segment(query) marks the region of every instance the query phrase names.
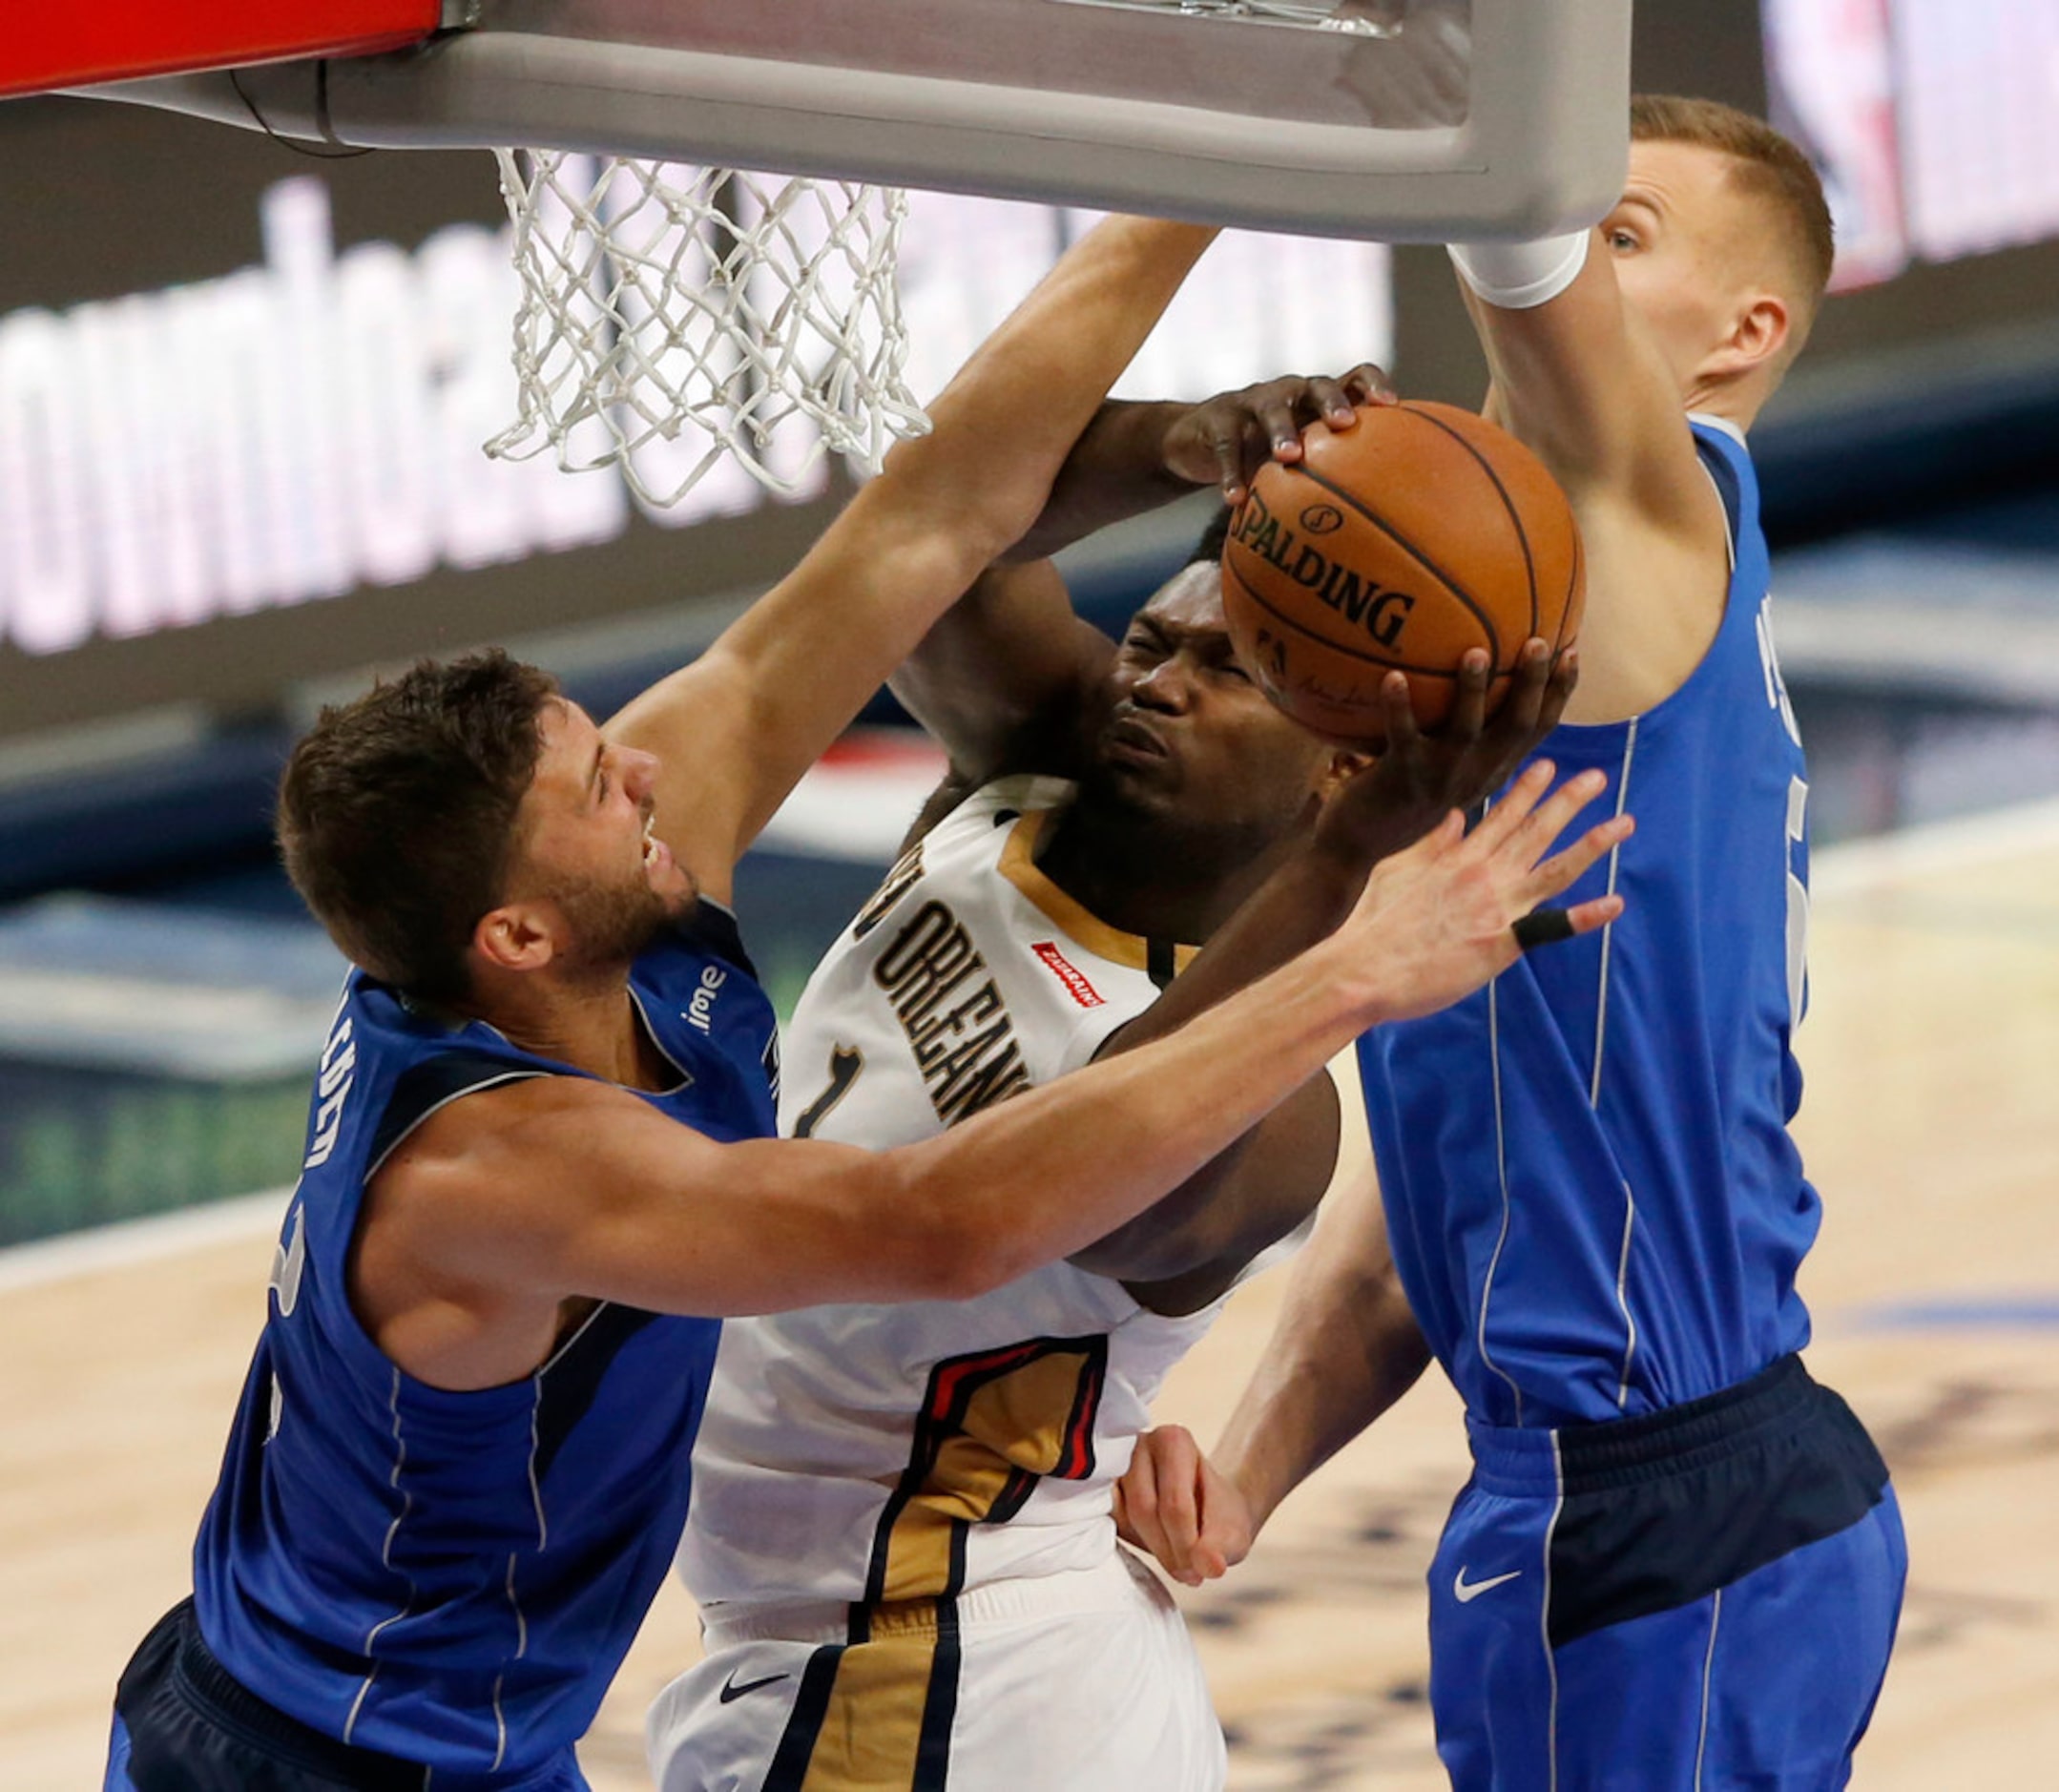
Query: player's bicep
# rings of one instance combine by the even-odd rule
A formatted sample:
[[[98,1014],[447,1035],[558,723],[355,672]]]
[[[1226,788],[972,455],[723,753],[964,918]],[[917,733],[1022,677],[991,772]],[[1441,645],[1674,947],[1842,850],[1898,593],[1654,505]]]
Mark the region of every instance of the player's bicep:
[[[400,1164],[397,1208],[408,1231],[408,1246],[427,1268],[510,1302],[594,1298],[669,1313],[719,1317],[844,1299],[926,1291],[931,1264],[942,1264],[950,1245],[893,1222],[878,1155],[815,1140],[716,1142],[620,1090],[570,1078],[545,1078],[482,1098],[473,1115],[433,1115]]]
[[[1078,712],[1105,673],[1114,649],[1105,635],[1074,615],[1063,578],[1048,559],[987,569],[964,598],[942,616],[889,681],[896,698],[944,745],[954,766],[975,784],[1007,773],[1030,770],[1065,775],[1076,770]]]
[[[1124,1281],[1143,1303],[1162,1312],[1193,1310],[1228,1287],[1261,1251],[1295,1230],[1315,1208],[1334,1175],[1344,1133],[1341,1102],[1331,1073],[1313,1077],[1236,1144],[1146,1213],[1071,1260],[1079,1267]]]

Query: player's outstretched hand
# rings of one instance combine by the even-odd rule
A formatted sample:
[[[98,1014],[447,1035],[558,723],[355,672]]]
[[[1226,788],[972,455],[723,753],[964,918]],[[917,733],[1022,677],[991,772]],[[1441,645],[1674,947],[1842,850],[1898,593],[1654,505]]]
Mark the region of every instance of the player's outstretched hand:
[[[1577,649],[1570,647],[1553,658],[1549,642],[1532,636],[1519,654],[1506,698],[1490,718],[1486,711],[1491,663],[1485,650],[1471,650],[1461,662],[1453,709],[1444,723],[1426,734],[1415,722],[1405,675],[1389,672],[1379,692],[1385,745],[1372,764],[1336,791],[1318,823],[1319,840],[1355,863],[1367,865],[1414,843],[1453,809],[1469,810],[1497,789],[1557,725],[1578,678]]]
[[[1197,485],[1217,483],[1228,504],[1241,504],[1248,491],[1249,481],[1269,458],[1292,463],[1301,458],[1301,430],[1319,420],[1336,431],[1356,427],[1358,405],[1395,404],[1399,399],[1384,370],[1371,364],[1362,364],[1341,376],[1288,376],[1212,397],[1185,412],[1167,429],[1162,457],[1167,470]]]
[[[1198,1586],[1243,1560],[1253,1542],[1254,1527],[1248,1503],[1236,1484],[1214,1468],[1186,1428],[1172,1424],[1148,1430],[1136,1443],[1130,1469],[1114,1489],[1114,1512],[1119,1535],[1134,1547],[1151,1554],[1171,1576],[1188,1586]]]
[[[1386,1020],[1421,1017],[1457,1001],[1508,968],[1523,949],[1514,924],[1549,904],[1633,829],[1630,815],[1611,817],[1556,855],[1545,856],[1580,810],[1603,792],[1608,780],[1598,769],[1584,772],[1549,791],[1556,767],[1538,760],[1526,768],[1470,834],[1455,810],[1413,846],[1382,862],[1373,871],[1357,905],[1335,938],[1368,983],[1368,1007]],[[1622,913],[1621,898],[1611,894],[1549,912],[1545,926],[1527,925],[1531,942],[1585,934]]]

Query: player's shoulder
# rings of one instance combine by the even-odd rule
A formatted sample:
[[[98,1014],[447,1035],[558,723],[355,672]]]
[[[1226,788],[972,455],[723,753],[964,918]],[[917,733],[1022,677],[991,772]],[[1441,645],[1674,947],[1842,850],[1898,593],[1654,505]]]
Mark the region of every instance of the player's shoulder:
[[[931,841],[945,835],[978,834],[1011,823],[1023,816],[1064,806],[1071,802],[1077,788],[1072,781],[1038,772],[1010,772],[994,777],[961,794],[957,801],[930,818],[920,838]]]
[[[1077,786],[1072,781],[1042,773],[1019,772],[997,777],[981,786],[968,801],[968,806],[977,805],[976,812],[998,820],[1060,807],[1071,802]]]

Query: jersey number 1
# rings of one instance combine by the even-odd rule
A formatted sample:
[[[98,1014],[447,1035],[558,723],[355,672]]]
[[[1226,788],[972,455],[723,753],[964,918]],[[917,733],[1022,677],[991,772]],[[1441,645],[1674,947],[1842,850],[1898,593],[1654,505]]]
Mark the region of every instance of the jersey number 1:
[[[829,1083],[820,1095],[797,1117],[792,1136],[802,1139],[812,1136],[820,1124],[847,1094],[863,1067],[863,1052],[857,1048],[839,1045],[832,1048],[829,1058]]]

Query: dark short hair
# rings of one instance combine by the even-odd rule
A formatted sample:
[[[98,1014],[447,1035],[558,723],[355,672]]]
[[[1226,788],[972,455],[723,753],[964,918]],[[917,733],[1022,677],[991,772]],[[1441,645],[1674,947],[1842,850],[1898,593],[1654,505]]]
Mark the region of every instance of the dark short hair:
[[[1781,250],[1799,283],[1795,295],[1803,306],[1802,334],[1819,304],[1831,275],[1835,249],[1832,219],[1817,170],[1799,148],[1772,126],[1747,113],[1710,99],[1641,94],[1633,98],[1631,134],[1633,141],[1672,141],[1713,150],[1730,156],[1743,191],[1762,202],[1778,234]]]
[[[1222,556],[1235,512],[1232,507],[1226,504],[1219,504],[1189,553],[1185,565],[1219,560]]]
[[[502,899],[519,810],[541,754],[540,714],[559,687],[549,675],[493,649],[447,663],[425,661],[343,706],[326,708],[289,757],[279,793],[276,828],[285,867],[297,890],[345,954],[371,974],[426,1002],[449,1004],[468,993],[467,951],[475,923]]]

